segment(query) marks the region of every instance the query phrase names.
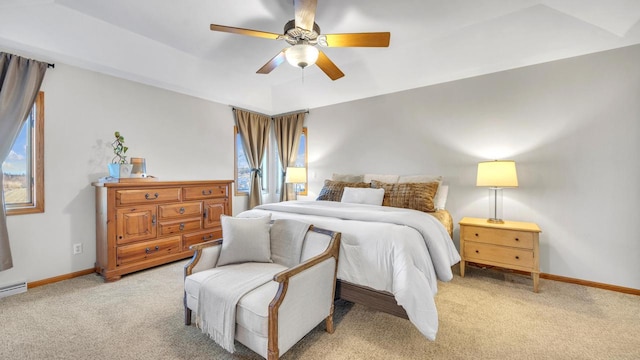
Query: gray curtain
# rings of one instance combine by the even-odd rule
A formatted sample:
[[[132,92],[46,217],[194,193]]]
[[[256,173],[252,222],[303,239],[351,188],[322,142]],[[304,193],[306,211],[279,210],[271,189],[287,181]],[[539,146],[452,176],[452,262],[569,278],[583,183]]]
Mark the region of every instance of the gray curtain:
[[[46,71],[48,64],[10,54],[0,52],[0,159],[4,160],[8,155],[16,138],[34,103]],[[13,267],[8,231],[6,223],[6,213],[4,197],[4,191],[0,191],[2,203],[0,207],[0,271],[6,270]],[[0,189],[3,189],[3,176],[0,176]]]
[[[280,201],[295,200],[294,184],[285,184],[286,168],[294,165],[299,145],[299,140],[302,133],[304,120],[306,112],[289,114],[273,117],[275,135],[283,174],[280,186]]]
[[[268,116],[239,109],[234,109],[235,119],[237,128],[242,140],[244,150],[251,169],[251,182],[249,194],[249,210],[262,203],[262,176],[260,168],[266,151],[269,135],[271,120]]]

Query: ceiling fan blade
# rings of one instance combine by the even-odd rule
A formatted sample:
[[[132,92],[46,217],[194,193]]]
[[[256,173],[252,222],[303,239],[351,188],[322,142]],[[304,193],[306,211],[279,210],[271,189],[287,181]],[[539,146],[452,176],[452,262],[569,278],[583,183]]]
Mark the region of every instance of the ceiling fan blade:
[[[388,47],[390,42],[390,32],[375,32],[373,33],[358,33],[336,34],[330,34],[322,35],[326,40],[326,42],[319,40],[318,43],[327,47]]]
[[[319,51],[318,60],[317,58],[316,64],[322,71],[334,81],[344,76],[344,74],[325,54],[321,51]]]
[[[259,69],[256,73],[264,74],[268,74],[286,60],[285,55],[286,48],[280,52],[280,53],[275,56]]]
[[[210,30],[215,31],[231,33],[250,36],[265,38],[270,39],[279,39],[282,35],[274,33],[248,29],[220,25],[212,24],[210,26]]]
[[[294,0],[295,22],[296,27],[298,27],[312,32],[314,23],[317,5],[317,0]]]

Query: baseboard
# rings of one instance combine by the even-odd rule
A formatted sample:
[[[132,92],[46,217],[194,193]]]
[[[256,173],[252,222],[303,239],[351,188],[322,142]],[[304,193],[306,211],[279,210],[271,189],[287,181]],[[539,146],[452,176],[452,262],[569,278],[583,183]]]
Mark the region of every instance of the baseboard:
[[[95,268],[91,268],[89,269],[83,270],[71,273],[50,278],[36,281],[32,282],[28,282],[27,287],[29,289],[61,281],[70,279],[81,276],[87,275],[95,272]]]
[[[623,293],[640,296],[640,289],[636,289],[608,284],[584,280],[562,276],[544,273],[540,273],[540,278],[567,283],[575,284],[590,287],[603,289]],[[480,268],[493,268],[497,270],[515,273],[526,276],[530,276],[531,274],[527,272],[516,270],[499,268],[501,267],[484,265],[468,262],[467,265],[468,265]]]
[[[636,289],[625,287],[602,283],[595,282],[572,278],[557,275],[542,273],[540,275],[541,278],[551,280],[568,283],[609,290],[617,292],[640,296],[640,289]]]
[[[544,273],[540,273],[540,277],[544,279],[562,282],[603,289],[623,293],[640,296],[640,289],[636,289],[608,284],[584,280],[562,276]],[[41,280],[27,283],[28,289],[53,283],[73,278],[90,274],[95,272],[94,268],[84,270]],[[529,276],[530,274],[525,272],[509,270],[524,275]],[[476,265],[471,263],[468,265]]]

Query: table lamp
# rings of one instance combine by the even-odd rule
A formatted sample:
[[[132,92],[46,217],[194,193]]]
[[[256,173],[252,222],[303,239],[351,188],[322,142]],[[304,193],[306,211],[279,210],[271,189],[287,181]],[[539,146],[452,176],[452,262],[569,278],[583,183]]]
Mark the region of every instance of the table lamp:
[[[302,167],[287,167],[286,170],[285,183],[289,183],[294,184],[296,201],[298,196],[298,184],[305,183],[307,182],[306,168]]]
[[[476,186],[489,187],[489,200],[490,217],[487,221],[490,223],[495,223],[500,224],[505,222],[502,219],[502,205],[503,197],[502,190],[506,187],[518,187],[518,183],[515,162],[511,160],[497,160],[493,161],[487,161],[478,163],[477,178]]]

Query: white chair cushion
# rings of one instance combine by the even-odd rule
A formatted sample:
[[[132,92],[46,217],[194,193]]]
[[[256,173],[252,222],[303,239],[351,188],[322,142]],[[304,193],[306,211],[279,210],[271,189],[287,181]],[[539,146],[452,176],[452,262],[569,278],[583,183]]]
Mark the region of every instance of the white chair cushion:
[[[192,310],[197,311],[197,307],[200,288],[202,284],[206,279],[220,271],[220,268],[213,268],[190,275],[185,278],[184,287],[187,298],[187,307]],[[281,265],[273,263],[262,263],[266,268],[273,269],[280,271],[286,270],[287,268]],[[233,264],[231,265],[227,265],[223,268],[228,269],[234,267],[241,267],[247,264]]]

